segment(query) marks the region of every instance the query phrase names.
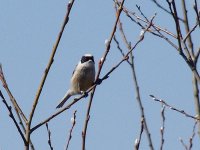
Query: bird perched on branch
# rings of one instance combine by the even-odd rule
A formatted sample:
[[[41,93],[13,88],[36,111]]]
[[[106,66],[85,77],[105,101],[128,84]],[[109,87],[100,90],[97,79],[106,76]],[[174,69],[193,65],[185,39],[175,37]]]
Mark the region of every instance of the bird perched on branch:
[[[81,59],[80,61],[73,72],[72,76],[71,81],[70,89],[69,89],[61,100],[59,104],[58,104],[56,108],[61,108],[64,104],[72,95],[81,94],[86,91],[94,84],[95,76],[95,66],[94,57],[90,54],[85,54]]]

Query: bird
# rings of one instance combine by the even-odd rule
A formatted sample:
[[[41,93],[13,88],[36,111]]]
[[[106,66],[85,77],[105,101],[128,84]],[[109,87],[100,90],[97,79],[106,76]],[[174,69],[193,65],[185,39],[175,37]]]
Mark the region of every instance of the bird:
[[[81,94],[88,90],[94,83],[95,79],[95,65],[94,58],[92,54],[86,54],[82,56],[81,59],[75,68],[72,74],[72,76],[70,82],[70,87],[69,89],[64,96],[60,101],[56,108],[61,108],[70,97],[74,95]]]

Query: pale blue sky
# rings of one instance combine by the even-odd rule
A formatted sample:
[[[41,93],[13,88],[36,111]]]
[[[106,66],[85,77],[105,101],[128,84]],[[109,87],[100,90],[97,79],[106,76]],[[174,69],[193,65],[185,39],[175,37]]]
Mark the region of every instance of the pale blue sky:
[[[2,0],[0,7],[0,58],[8,84],[13,94],[24,112],[28,117],[40,81],[59,31],[66,11],[66,5],[68,1],[62,0],[57,1],[51,0],[48,1]],[[57,51],[54,62],[50,71],[40,98],[33,120],[33,125],[35,125],[57,111],[55,108],[59,100],[65,93],[69,86],[69,81],[73,70],[82,55],[86,53],[92,53],[96,61],[96,67],[105,50],[105,46],[104,42],[110,35],[115,19],[115,15],[112,0],[106,1],[99,0],[79,1],[76,0],[72,9],[69,22],[65,30]],[[195,114],[191,79],[191,73],[188,67],[176,51],[164,41],[147,33],[144,40],[134,51],[136,68],[141,94],[142,102],[144,106],[146,116],[155,149],[158,149],[160,144],[160,128],[161,124],[160,109],[160,104],[153,102],[149,96],[151,94],[164,99],[170,104],[184,110],[193,115]],[[132,78],[131,71],[127,63],[123,63],[117,70],[112,73],[108,79],[98,86],[93,101],[87,135],[86,150],[129,150],[133,149],[135,139],[138,138],[140,129],[140,111],[135,96]],[[88,97],[76,104],[69,110],[52,120],[49,125],[52,135],[52,144],[55,150],[62,149],[65,145],[71,125],[70,119],[73,115],[74,110],[77,110],[77,123],[74,129],[72,138],[69,149],[74,150],[81,149],[82,140],[81,133],[83,128],[88,101]],[[164,149],[183,149],[178,137],[182,137],[187,144],[191,135],[194,122],[193,120],[170,110],[166,109],[166,128]],[[23,143],[12,121],[8,116],[7,110],[1,101],[0,106],[0,150],[23,149]],[[152,3],[146,0],[139,0],[133,1],[127,0],[124,5],[133,11],[139,14],[135,5],[138,4],[144,12],[150,18],[157,12],[155,23],[164,28],[166,28],[175,33],[173,20],[165,13],[161,11]],[[37,150],[48,150],[46,126],[43,126],[31,135],[34,144]],[[122,14],[122,21],[128,38],[134,44],[137,40],[141,29]],[[122,58],[113,41],[107,60],[102,71],[102,76]],[[145,150],[149,148],[145,133],[140,144],[141,149]],[[194,141],[194,149],[200,148],[198,135],[196,135]],[[5,90],[1,87],[2,92],[8,100]],[[120,38],[119,30],[116,35],[119,40]],[[199,34],[194,37],[199,40]],[[192,6],[188,2],[188,8]]]

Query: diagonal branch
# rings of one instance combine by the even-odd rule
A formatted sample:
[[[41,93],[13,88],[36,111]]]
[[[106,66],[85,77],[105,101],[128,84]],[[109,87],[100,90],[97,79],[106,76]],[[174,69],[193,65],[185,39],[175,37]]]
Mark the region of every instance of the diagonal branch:
[[[197,120],[200,120],[199,118],[191,115],[187,113],[183,110],[178,109],[170,105],[163,100],[161,99],[156,98],[154,95],[149,95],[153,100],[161,103],[170,109],[180,113],[186,116],[187,117]]]

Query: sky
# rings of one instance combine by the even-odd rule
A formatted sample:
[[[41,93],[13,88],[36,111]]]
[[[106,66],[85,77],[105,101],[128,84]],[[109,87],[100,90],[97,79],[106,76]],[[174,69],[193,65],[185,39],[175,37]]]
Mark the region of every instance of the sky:
[[[21,0],[17,1],[7,0],[2,0],[0,7],[0,61],[2,64],[5,76],[9,87],[26,116],[28,117],[40,82],[64,18],[68,1],[62,0],[56,1],[52,0],[44,1],[37,0],[33,1],[27,1]],[[32,125],[34,126],[57,111],[55,108],[59,101],[63,96],[69,87],[69,82],[74,68],[84,53],[89,53],[93,54],[96,62],[96,72],[98,67],[98,63],[102,56],[105,50],[105,40],[109,38],[116,18],[115,14],[114,5],[112,0],[107,1],[97,0],[79,1],[75,0],[70,16],[69,22],[66,27],[56,53],[53,64],[47,78],[35,112]],[[148,96],[151,94],[163,99],[173,106],[184,110],[190,114],[195,116],[194,102],[192,86],[192,74],[185,62],[174,49],[163,40],[148,33],[147,32],[143,41],[138,45],[134,51],[134,57],[138,81],[140,89],[142,102],[153,143],[155,149],[159,149],[160,143],[160,128],[162,123],[161,116],[161,104],[155,102]],[[86,146],[86,150],[123,150],[121,149],[130,150],[134,148],[134,140],[139,137],[140,127],[140,110],[136,98],[132,77],[131,70],[128,64],[125,61],[121,66],[114,71],[107,80],[97,87],[92,105],[87,133]],[[64,149],[72,124],[70,120],[75,110],[77,110],[76,124],[73,133],[69,148],[73,150],[81,149],[82,143],[82,138],[81,133],[83,129],[89,97],[87,97],[77,103],[69,109],[49,122],[49,128],[51,132],[52,144],[55,149]],[[189,137],[191,136],[194,122],[191,118],[187,118],[183,115],[166,108],[165,112],[166,118],[164,140],[165,138],[164,149],[185,149],[179,140],[181,137],[187,145],[189,142]],[[9,118],[7,110],[4,104],[0,102],[0,150],[20,149],[24,148],[23,142],[12,120]],[[141,0],[132,1],[126,0],[124,6],[140,15],[135,5],[137,4],[149,19],[157,12],[154,23],[175,33],[174,23],[168,14],[157,8],[151,1]],[[133,44],[137,42],[141,29],[139,26],[134,23],[122,13],[121,18],[125,33],[129,41]],[[37,150],[49,149],[46,127],[42,126],[37,130],[32,133],[31,138]],[[113,41],[107,58],[100,77],[104,75],[123,58]],[[142,138],[140,149],[144,150],[149,148],[146,136],[144,131]],[[200,149],[199,138],[196,131],[194,139],[193,149]],[[121,39],[119,31],[117,29],[116,36],[125,52],[127,51]],[[0,88],[10,105],[9,99],[2,85]],[[195,21],[192,13],[188,13],[191,19],[191,26]],[[194,35],[194,42],[198,41],[200,33]],[[192,3],[187,3],[188,8],[192,8]],[[195,49],[199,46],[195,44]],[[163,5],[167,6],[164,1]]]

